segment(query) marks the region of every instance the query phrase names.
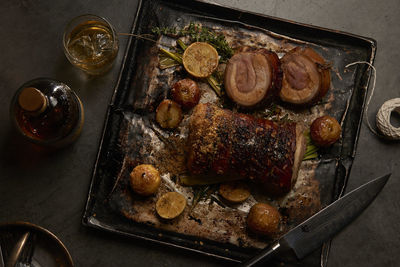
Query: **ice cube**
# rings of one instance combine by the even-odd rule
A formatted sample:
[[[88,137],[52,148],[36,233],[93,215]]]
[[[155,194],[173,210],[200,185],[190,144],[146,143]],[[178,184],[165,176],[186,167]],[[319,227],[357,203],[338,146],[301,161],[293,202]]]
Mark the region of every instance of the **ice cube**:
[[[110,34],[104,33],[95,33],[97,34],[93,35],[93,44],[96,56],[101,57],[103,54],[104,53],[112,50],[112,38]]]
[[[92,57],[95,53],[95,47],[90,36],[86,35],[83,35],[78,38],[74,39],[69,43],[68,48],[69,51],[73,57],[79,60],[84,60]]]

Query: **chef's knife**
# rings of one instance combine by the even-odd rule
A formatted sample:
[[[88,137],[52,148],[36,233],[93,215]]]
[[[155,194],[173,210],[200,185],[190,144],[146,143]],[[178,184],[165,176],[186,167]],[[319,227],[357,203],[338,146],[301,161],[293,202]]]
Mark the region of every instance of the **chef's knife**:
[[[377,178],[361,186],[335,201],[308,219],[291,230],[271,246],[263,250],[253,258],[248,261],[243,263],[242,266],[258,266],[268,261],[275,253],[289,250],[293,250],[298,258],[300,259],[320,247],[324,242],[328,240],[356,218],[374,199],[384,186],[389,178],[391,174],[387,174],[379,178]]]
[[[5,265],[4,261],[4,257],[3,256],[1,244],[0,245],[0,267],[4,267],[5,266],[4,263]]]

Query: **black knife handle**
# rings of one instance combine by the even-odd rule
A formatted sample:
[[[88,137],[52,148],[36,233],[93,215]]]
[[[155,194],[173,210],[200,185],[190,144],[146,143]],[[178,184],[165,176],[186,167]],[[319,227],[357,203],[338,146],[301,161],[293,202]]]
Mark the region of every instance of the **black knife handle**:
[[[240,266],[245,267],[262,266],[260,265],[264,264],[269,261],[274,254],[281,249],[281,244],[278,242],[275,243],[266,249],[264,249],[258,254],[254,257],[247,261],[242,263]]]

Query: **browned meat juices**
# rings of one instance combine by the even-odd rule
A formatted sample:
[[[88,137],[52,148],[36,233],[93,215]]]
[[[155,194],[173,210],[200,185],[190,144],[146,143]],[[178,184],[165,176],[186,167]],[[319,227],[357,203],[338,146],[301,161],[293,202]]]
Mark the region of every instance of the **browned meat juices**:
[[[223,175],[239,175],[253,180],[263,185],[267,192],[276,195],[288,192],[297,177],[298,170],[304,154],[304,136],[299,126],[295,123],[279,123],[264,119],[260,119],[247,115],[219,108],[211,104],[200,104],[195,107],[189,123],[189,143],[188,168],[191,173],[196,174],[206,173],[211,171]]]

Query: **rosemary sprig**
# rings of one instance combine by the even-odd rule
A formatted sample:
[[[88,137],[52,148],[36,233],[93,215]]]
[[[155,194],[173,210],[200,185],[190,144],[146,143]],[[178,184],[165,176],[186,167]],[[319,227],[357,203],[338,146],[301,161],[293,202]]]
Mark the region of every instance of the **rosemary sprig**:
[[[200,201],[201,199],[205,194],[209,188],[211,186],[201,186],[203,187],[196,188],[194,191],[194,196],[192,204],[190,208],[189,212],[190,214],[197,205]]]
[[[202,199],[207,200],[211,195],[213,193],[217,190],[217,186],[219,185],[205,185],[207,186],[202,186],[195,188],[194,192],[194,196],[192,204],[189,211],[189,215],[192,212],[197,205]]]

